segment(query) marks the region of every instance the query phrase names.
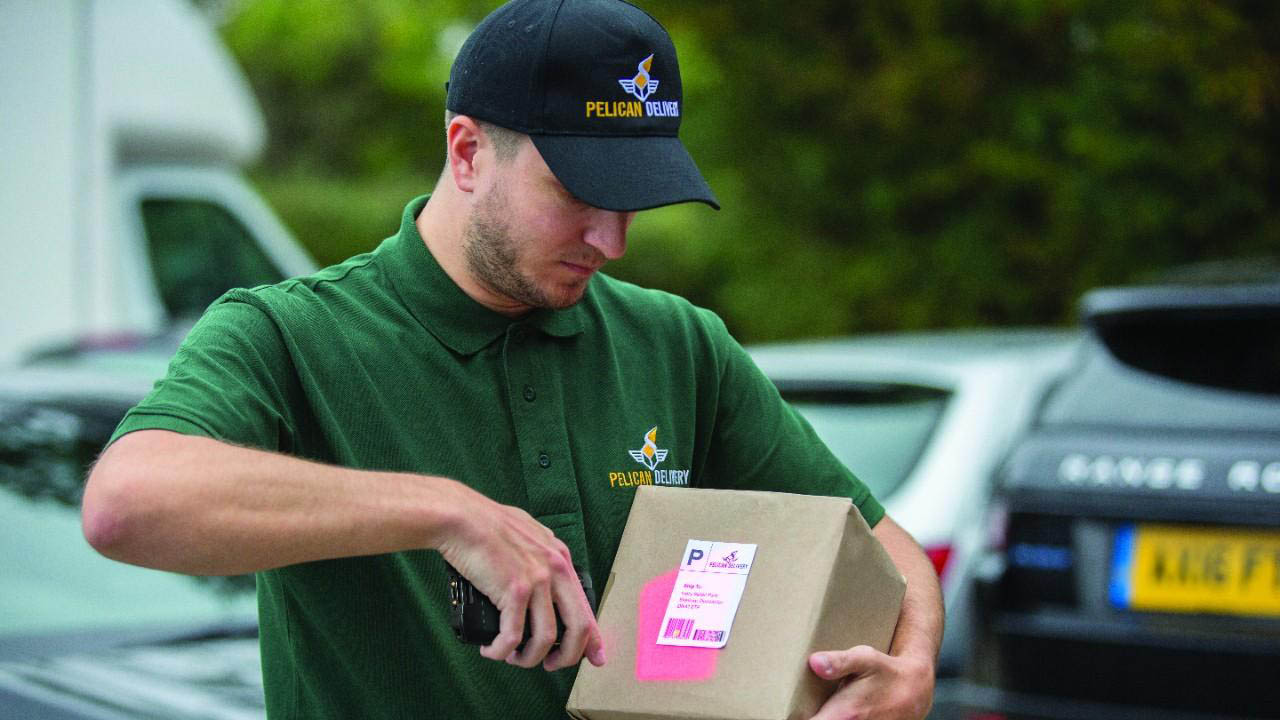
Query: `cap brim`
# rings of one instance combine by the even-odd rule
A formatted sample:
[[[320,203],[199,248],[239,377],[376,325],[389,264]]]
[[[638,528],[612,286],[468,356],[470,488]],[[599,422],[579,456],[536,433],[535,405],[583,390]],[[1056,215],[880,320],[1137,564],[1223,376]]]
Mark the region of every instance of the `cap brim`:
[[[606,136],[538,135],[531,135],[532,141],[552,172],[569,193],[591,206],[614,211],[637,211],[696,200],[719,210],[719,203],[689,154],[676,136]]]

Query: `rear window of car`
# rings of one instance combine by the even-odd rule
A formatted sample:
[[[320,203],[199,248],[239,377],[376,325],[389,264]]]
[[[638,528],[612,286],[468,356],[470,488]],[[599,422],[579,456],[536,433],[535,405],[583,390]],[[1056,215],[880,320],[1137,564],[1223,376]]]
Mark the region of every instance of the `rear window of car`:
[[[867,485],[878,499],[884,500],[900,487],[917,464],[934,436],[941,416],[951,395],[946,391],[930,387],[896,384],[861,384],[857,386],[781,388],[782,396],[804,416],[835,455]]]

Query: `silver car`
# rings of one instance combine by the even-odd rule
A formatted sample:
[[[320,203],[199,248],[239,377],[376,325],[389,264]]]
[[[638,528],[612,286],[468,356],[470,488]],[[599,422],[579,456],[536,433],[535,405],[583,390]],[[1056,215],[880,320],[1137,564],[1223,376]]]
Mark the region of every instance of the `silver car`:
[[[39,718],[45,720],[260,720],[265,716],[257,643],[256,604],[252,578],[196,578],[126,565],[103,558],[88,545],[80,530],[79,502],[84,473],[127,408],[136,402],[164,370],[177,337],[146,340],[100,342],[52,353],[30,365],[0,371],[0,589],[0,718]]]
[[[871,488],[893,517],[920,542],[940,574],[948,615],[939,673],[944,676],[959,673],[966,658],[970,632],[972,565],[985,541],[984,515],[994,473],[1014,440],[1026,431],[1046,390],[1071,364],[1081,340],[1077,331],[1041,329],[994,329],[986,330],[886,334],[846,339],[749,347],[752,357],[790,403],[802,413],[835,454]]]

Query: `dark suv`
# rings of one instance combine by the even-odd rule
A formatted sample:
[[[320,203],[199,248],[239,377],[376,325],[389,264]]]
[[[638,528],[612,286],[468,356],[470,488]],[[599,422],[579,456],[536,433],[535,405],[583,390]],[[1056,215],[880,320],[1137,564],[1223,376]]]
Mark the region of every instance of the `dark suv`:
[[[977,588],[980,611],[971,673],[976,681],[962,697],[940,698],[949,715],[976,718],[1280,717],[1280,284],[1207,287],[1165,286],[1097,290],[1082,299],[1082,316],[1089,333],[1077,366],[1050,391],[1031,431],[1015,447],[1002,469],[992,519],[991,547]]]

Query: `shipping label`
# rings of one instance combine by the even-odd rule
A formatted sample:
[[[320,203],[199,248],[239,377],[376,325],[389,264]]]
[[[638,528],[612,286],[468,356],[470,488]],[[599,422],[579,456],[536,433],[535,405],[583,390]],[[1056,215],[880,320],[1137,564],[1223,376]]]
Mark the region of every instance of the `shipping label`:
[[[677,579],[655,642],[664,645],[710,648],[722,648],[727,644],[730,630],[756,554],[756,544],[716,542],[690,539],[682,556]]]

